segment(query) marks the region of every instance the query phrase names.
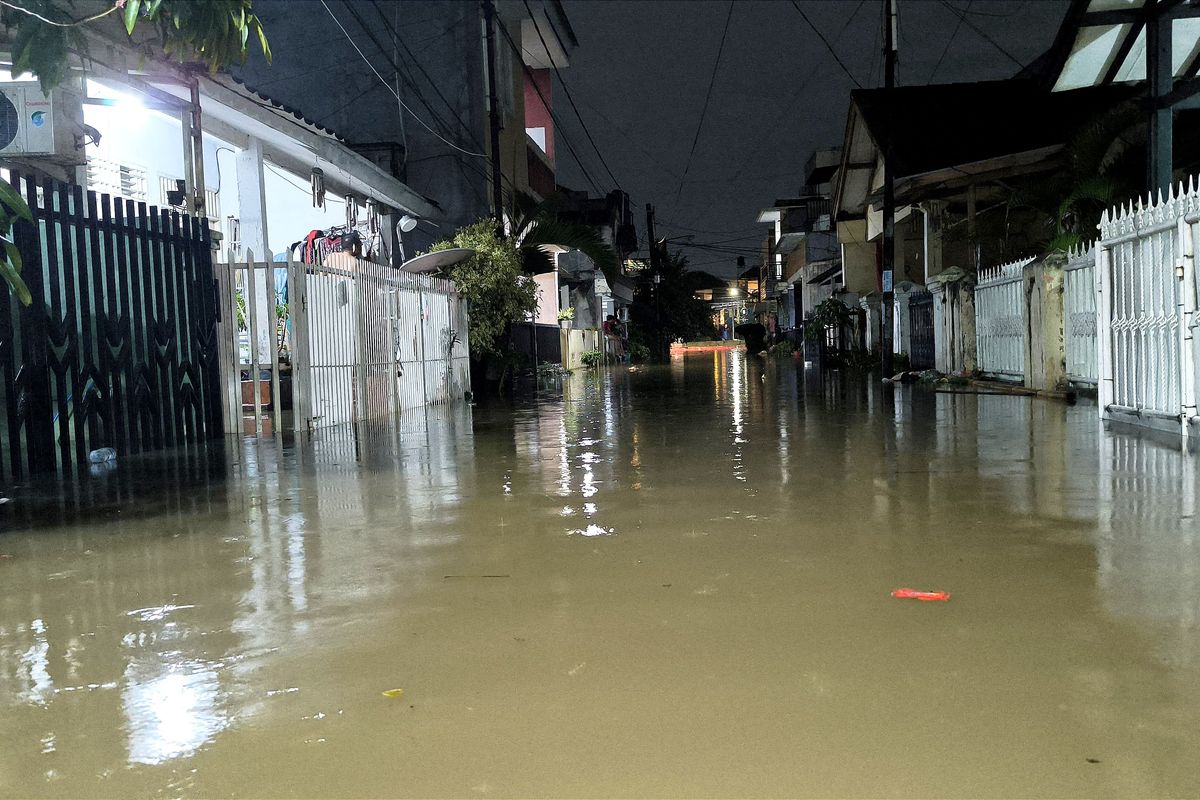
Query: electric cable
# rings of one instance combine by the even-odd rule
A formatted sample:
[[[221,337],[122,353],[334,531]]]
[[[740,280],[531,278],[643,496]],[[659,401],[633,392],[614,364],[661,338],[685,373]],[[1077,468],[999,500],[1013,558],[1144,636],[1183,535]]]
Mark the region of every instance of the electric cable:
[[[959,17],[959,18],[934,67],[926,81],[927,84],[932,84],[938,70],[942,64],[966,17]],[[968,0],[966,8],[964,8],[964,13],[968,10],[973,0]]]
[[[967,15],[949,3],[948,0],[940,0],[941,4],[951,11],[967,26],[1001,53],[1022,69],[1027,66],[974,23],[967,19]]]
[[[572,109],[581,126],[586,137],[597,155],[600,162],[612,181],[615,189],[620,187],[620,181],[616,178],[595,141],[577,106],[568,86],[562,76],[558,66],[550,53],[550,49],[542,34],[538,20],[527,0],[522,1],[533,22],[533,26],[542,45],[550,59],[551,66],[555,75],[557,76]]]
[[[599,185],[591,175],[563,130],[560,122],[551,111],[551,117],[558,125],[557,130],[560,138],[565,144],[582,172],[589,183],[598,194],[603,194]],[[521,59],[523,69],[531,84],[547,109],[551,109],[551,105],[536,83],[529,67]],[[522,55],[519,46],[514,42],[503,23],[496,26],[519,59]]]
[[[807,24],[820,39],[827,50],[842,70],[858,88],[863,88],[862,85],[852,73],[838,55],[829,41],[811,20],[803,10],[799,4],[798,0],[791,0],[793,6]]]
[[[718,72],[732,16],[735,0],[730,0],[729,6],[712,72],[699,119],[687,161],[677,188],[675,202],[677,206],[699,140],[716,77]]]
[[[338,27],[350,42],[352,46],[384,86],[395,96],[398,103],[419,123],[434,136],[449,146],[468,156],[487,158],[486,154],[469,151],[461,147],[442,136],[409,108],[403,101],[398,92],[386,81],[373,64],[353,39],[329,6],[326,0],[321,0],[322,5]]]

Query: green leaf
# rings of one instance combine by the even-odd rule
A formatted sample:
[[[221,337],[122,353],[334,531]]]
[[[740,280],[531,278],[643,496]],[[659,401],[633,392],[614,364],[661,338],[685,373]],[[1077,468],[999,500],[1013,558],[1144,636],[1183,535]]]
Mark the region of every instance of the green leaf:
[[[124,22],[127,33],[131,36],[136,26],[141,0],[126,0],[126,4],[124,10]]]
[[[260,21],[255,16],[253,24],[256,33],[258,37],[261,49],[267,62],[270,63],[272,59],[271,52],[266,35]]]
[[[25,201],[15,189],[6,181],[0,180],[0,200],[6,207],[10,209],[19,217],[32,222],[33,218],[32,212]]]
[[[20,253],[11,241],[1,239],[8,257],[0,260],[0,272],[11,291],[23,305],[28,306],[32,304],[32,296],[27,286],[19,274],[22,266]]]

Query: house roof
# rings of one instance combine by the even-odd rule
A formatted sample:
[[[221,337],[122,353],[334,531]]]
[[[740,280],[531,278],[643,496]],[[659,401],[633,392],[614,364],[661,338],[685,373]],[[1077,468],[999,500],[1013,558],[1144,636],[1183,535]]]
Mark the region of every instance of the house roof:
[[[299,109],[285,104],[271,97],[249,85],[244,79],[230,72],[224,72],[223,77],[231,81],[243,89],[245,93],[275,109],[290,115],[300,122],[314,130],[336,138],[341,141],[345,141],[345,137],[341,135],[332,129],[317,122],[308,117]]]
[[[881,153],[889,135],[889,118],[904,122],[890,127],[894,175],[898,181],[948,170],[979,176],[1013,163],[1013,157],[1025,155],[1021,168],[1044,162],[1065,144],[1079,127],[1099,112],[1133,95],[1130,87],[1096,87],[1063,94],[1053,94],[1035,80],[1026,78],[1000,81],[857,90],[853,92],[834,204],[839,214],[860,214],[880,179]]]
[[[1173,78],[1194,80],[1200,72],[1200,8],[1177,0],[1072,0],[1052,47],[1033,67],[1055,92],[1106,84],[1146,81],[1147,22],[1159,13],[1170,16]]]

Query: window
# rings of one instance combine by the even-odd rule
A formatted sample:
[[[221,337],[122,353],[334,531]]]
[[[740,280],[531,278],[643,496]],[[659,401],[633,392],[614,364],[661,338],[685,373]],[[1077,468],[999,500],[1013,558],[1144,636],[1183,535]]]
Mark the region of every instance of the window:
[[[89,188],[108,194],[139,201],[147,201],[147,175],[144,169],[99,158],[89,158],[87,162],[87,179]]]
[[[182,213],[186,213],[186,202],[172,205],[169,193],[177,191],[182,179],[159,175],[159,207],[174,209]],[[219,202],[219,196],[213,190],[205,190],[205,215],[209,222],[210,230],[221,232],[221,222]]]
[[[172,204],[168,193],[175,192],[181,184],[182,179],[166,176],[160,176],[160,182],[159,205],[164,208],[173,208],[182,212],[186,209],[186,203]],[[214,229],[219,228],[220,220],[219,196],[213,190],[205,190],[205,212],[210,221],[211,225]]]

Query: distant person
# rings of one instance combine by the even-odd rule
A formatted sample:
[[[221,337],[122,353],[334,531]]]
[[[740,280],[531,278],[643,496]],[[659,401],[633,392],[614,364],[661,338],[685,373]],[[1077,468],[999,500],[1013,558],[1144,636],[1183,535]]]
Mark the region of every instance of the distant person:
[[[603,332],[611,348],[614,358],[619,361],[624,361],[625,348],[622,339],[620,326],[615,316],[610,314],[603,324]]]

